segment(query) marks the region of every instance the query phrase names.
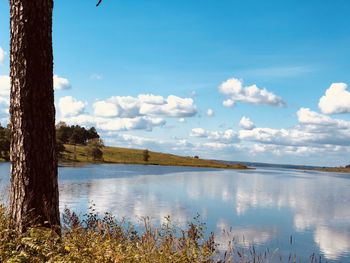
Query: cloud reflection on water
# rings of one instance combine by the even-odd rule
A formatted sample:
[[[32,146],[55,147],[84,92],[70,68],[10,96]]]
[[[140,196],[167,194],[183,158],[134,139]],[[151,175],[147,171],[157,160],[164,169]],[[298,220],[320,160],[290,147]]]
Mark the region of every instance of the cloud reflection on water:
[[[151,172],[147,175],[113,177],[95,180],[75,181],[61,181],[61,206],[67,205],[74,209],[86,210],[90,202],[96,203],[96,210],[102,213],[108,210],[121,217],[125,216],[133,222],[137,224],[140,217],[150,216],[156,224],[164,222],[164,217],[169,215],[179,224],[183,226],[190,220],[196,212],[200,213],[203,221],[209,222],[213,221],[213,225],[217,227],[217,241],[222,242],[228,242],[221,234],[223,227],[232,226],[237,241],[244,236],[246,244],[250,245],[263,244],[272,240],[287,226],[284,218],[277,222],[271,222],[256,219],[255,223],[250,221],[236,226],[236,222],[243,219],[252,221],[251,217],[259,209],[278,216],[288,210],[292,218],[292,230],[299,234],[311,230],[313,240],[327,259],[336,259],[350,251],[350,195],[349,191],[350,179],[339,176],[331,176],[316,172],[306,172],[289,170],[263,169],[242,172],[232,171],[178,171],[174,168],[173,173],[155,174]]]

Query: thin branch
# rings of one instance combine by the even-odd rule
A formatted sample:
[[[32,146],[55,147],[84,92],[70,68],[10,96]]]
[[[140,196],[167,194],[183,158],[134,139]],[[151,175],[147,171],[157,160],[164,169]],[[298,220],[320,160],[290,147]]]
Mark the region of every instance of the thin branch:
[[[103,0],[99,0],[96,5],[96,7],[98,7],[102,1]]]

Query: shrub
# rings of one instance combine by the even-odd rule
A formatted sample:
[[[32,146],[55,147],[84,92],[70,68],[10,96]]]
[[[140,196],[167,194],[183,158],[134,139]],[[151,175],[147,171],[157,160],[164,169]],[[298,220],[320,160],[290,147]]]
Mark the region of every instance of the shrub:
[[[149,150],[147,149],[143,151],[143,160],[144,162],[148,162],[150,157]]]

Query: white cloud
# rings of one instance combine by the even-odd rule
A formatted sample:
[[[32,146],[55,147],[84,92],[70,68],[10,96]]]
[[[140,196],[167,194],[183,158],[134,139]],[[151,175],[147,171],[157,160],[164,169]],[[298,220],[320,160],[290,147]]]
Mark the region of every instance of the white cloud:
[[[161,118],[154,118],[145,116],[132,118],[110,118],[94,116],[86,114],[77,114],[79,115],[72,116],[72,115],[64,117],[61,120],[71,125],[73,124],[77,125],[86,126],[94,126],[98,129],[105,131],[117,131],[138,130],[144,130],[151,131],[155,127],[163,126],[166,122]]]
[[[197,137],[207,137],[207,131],[205,129],[201,128],[193,128],[191,131],[191,132],[190,136]]]
[[[301,108],[297,113],[299,124],[292,128],[288,129],[259,128],[255,128],[251,130],[239,130],[239,138],[242,140],[251,141],[266,144],[270,144],[287,146],[310,147],[323,147],[327,145],[346,146],[350,146],[350,122],[331,118],[327,116],[314,112],[307,108]]]
[[[223,106],[226,107],[232,107],[236,104],[235,103],[234,101],[230,99],[227,99],[223,101]]]
[[[152,138],[137,136],[129,134],[116,134],[112,133],[110,137],[111,137],[111,141],[113,144],[127,146],[135,147],[135,146],[139,147],[146,148],[150,146],[157,146],[167,144],[163,140]]]
[[[59,75],[54,75],[53,79],[54,83],[54,89],[57,90],[61,90],[70,89],[71,87],[71,85],[68,79],[61,77],[57,76]]]
[[[186,119],[184,118],[180,118],[177,120],[181,123],[185,123],[186,121]]]
[[[189,117],[194,116],[197,112],[197,110],[193,103],[193,100],[190,98],[182,98],[172,95],[167,97],[165,104],[157,104],[143,103],[140,108],[140,114],[145,115],[165,116],[170,117]]]
[[[108,120],[106,120],[97,123],[97,127],[103,130],[110,131],[115,131],[136,130],[146,130],[151,131],[154,127],[158,126],[162,126],[166,124],[164,120],[160,118],[141,117],[137,117],[135,118],[120,118]]]
[[[140,116],[139,110],[140,106],[140,102],[139,99],[131,96],[115,96],[106,100],[105,102],[112,103],[117,107],[118,111],[118,117],[122,117],[129,118]]]
[[[299,123],[306,125],[308,125],[312,127],[317,128],[317,126],[328,126],[340,129],[349,129],[350,127],[350,122],[338,119],[332,119],[331,117],[312,111],[308,108],[301,108],[297,113]]]
[[[209,117],[213,117],[215,113],[213,109],[209,108],[208,108],[207,112],[207,116]]]
[[[158,96],[150,94],[141,94],[137,97],[127,96],[115,96],[108,99],[104,101],[99,101],[95,103],[97,109],[100,116],[111,116],[111,113],[119,117],[131,118],[143,116],[164,117],[174,117],[178,118],[189,117],[194,116],[197,112],[196,106],[191,98],[182,98],[172,95],[168,96],[166,99],[161,96]],[[112,110],[112,104],[114,105]]]
[[[347,84],[343,83],[333,83],[326,91],[325,95],[320,98],[319,103],[318,105],[322,113],[326,114],[349,113],[350,111],[350,93],[347,89]]]
[[[66,97],[61,97],[59,100],[59,104],[58,104],[62,117],[72,117],[77,116],[83,113],[85,109],[86,103],[83,102],[76,99],[71,96],[64,96]]]
[[[0,64],[2,64],[4,62],[6,54],[6,53],[0,46]]]
[[[229,143],[232,142],[237,139],[237,133],[235,132],[231,129],[229,129],[225,131],[209,131],[202,128],[193,128],[191,131],[190,136],[195,137],[206,138],[213,141],[225,142]]]
[[[161,105],[165,104],[165,99],[161,96],[159,96],[151,94],[140,94],[138,97],[141,103],[152,104],[157,105]]]
[[[5,96],[9,97],[10,93],[10,77],[6,75],[0,75],[0,96]]]
[[[62,120],[70,124],[77,124],[87,126],[94,126],[103,131],[145,130],[150,131],[155,127],[165,126],[166,122],[162,117],[177,117],[181,123],[185,121],[184,117],[189,117],[194,115],[197,111],[192,99],[188,98],[182,98],[172,95],[166,98],[150,94],[141,94],[137,97],[127,96],[115,96],[105,100],[96,101],[93,105],[93,114],[84,113],[86,104],[71,97],[65,97],[60,99],[59,107],[62,115]]]
[[[250,130],[254,128],[255,128],[255,126],[253,122],[247,117],[243,116],[240,121],[239,124],[240,127],[246,130]]]
[[[262,90],[255,85],[244,87],[242,80],[231,78],[222,83],[218,88],[220,93],[224,94],[228,98],[223,102],[223,106],[230,107],[234,106],[235,102],[252,103],[250,104],[263,105],[261,104],[276,106],[285,106],[286,104],[282,99],[264,88]]]
[[[96,116],[107,117],[114,117],[118,115],[118,110],[117,106],[113,103],[108,102],[104,101],[98,101],[93,104],[94,112],[94,113]]]

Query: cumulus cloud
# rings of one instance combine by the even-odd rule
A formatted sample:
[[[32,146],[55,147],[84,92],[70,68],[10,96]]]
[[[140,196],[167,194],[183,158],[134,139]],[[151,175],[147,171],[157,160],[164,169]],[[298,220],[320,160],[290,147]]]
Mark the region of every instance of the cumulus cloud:
[[[61,77],[57,76],[59,75],[54,75],[53,79],[54,83],[54,89],[57,90],[61,90],[70,89],[71,87],[71,85],[68,79]]]
[[[247,117],[243,116],[240,121],[239,124],[239,126],[243,129],[247,130],[251,130],[251,129],[255,128],[255,126],[253,122]]]
[[[231,142],[237,139],[237,133],[235,132],[231,129],[229,129],[225,131],[209,131],[202,128],[193,128],[191,131],[190,136],[195,137],[206,138],[213,141],[227,142]]]
[[[323,147],[327,145],[344,146],[350,146],[350,122],[342,120],[333,119],[328,116],[312,111],[307,108],[301,108],[297,113],[299,124],[289,129],[258,128],[254,128],[250,130],[239,130],[239,138],[242,140],[251,141],[265,144],[284,145],[282,146],[314,147],[316,146]]]
[[[298,110],[297,114],[299,123],[310,126],[312,126],[308,128],[312,128],[312,127],[316,128],[319,126],[327,126],[340,129],[349,129],[350,127],[350,122],[338,119],[334,119],[330,117],[313,111],[308,108],[302,108]]]
[[[95,115],[105,117],[114,117],[118,115],[118,110],[117,106],[113,103],[104,101],[98,101],[93,104],[94,112]]]
[[[243,85],[243,81],[235,78],[231,78],[222,83],[219,87],[219,92],[226,96],[228,98],[223,101],[223,105],[227,107],[231,107],[235,105],[236,102],[250,103],[251,104],[261,105],[266,104],[264,105],[281,106],[285,106],[286,104],[282,99],[264,88],[262,89],[258,88],[255,84],[250,86],[244,87]]]
[[[95,103],[95,112],[102,116],[113,116],[133,118],[133,117],[146,116],[171,117],[181,118],[194,116],[197,112],[196,106],[191,98],[182,98],[172,95],[171,95],[166,98],[150,94],[141,94],[137,97],[127,96],[115,96],[103,101],[99,101]]]
[[[141,117],[137,117],[135,118],[120,118],[108,120],[104,120],[100,122],[97,122],[97,127],[103,130],[112,131],[138,130],[146,130],[151,131],[154,127],[166,125],[164,120],[160,118]]]
[[[151,94],[141,94],[136,97],[130,96],[114,96],[104,100],[100,100],[93,103],[93,115],[84,113],[85,107],[85,103],[77,100],[72,97],[67,97],[61,98],[59,105],[63,121],[68,123],[89,126],[93,125],[99,129],[106,131],[146,130],[150,131],[155,127],[163,126],[166,124],[165,117],[171,117],[178,118],[180,122],[185,122],[184,117],[190,117],[196,114],[197,110],[191,98],[182,98],[172,95],[165,98],[164,97]],[[73,106],[67,106],[71,104]]]
[[[61,113],[62,118],[61,120],[71,124],[76,124],[84,126],[94,126],[103,131],[115,131],[138,130],[145,130],[149,131],[156,127],[162,126],[166,123],[163,118],[156,116],[146,116],[139,113],[139,108],[140,100],[156,103],[160,103],[159,98],[149,96],[138,98],[128,96],[126,97],[113,97],[106,101],[98,101],[93,104],[93,114],[85,113],[86,103],[78,100],[70,96],[60,98],[58,105]]]
[[[213,117],[215,113],[213,109],[209,108],[208,108],[207,112],[207,116],[209,117]]]
[[[2,64],[4,62],[6,54],[6,53],[0,46],[0,64]]]
[[[73,124],[85,126],[94,126],[98,129],[105,131],[117,131],[138,130],[144,130],[151,131],[155,127],[163,126],[166,122],[161,118],[154,118],[145,116],[132,118],[111,118],[99,117],[86,114],[79,114],[75,116],[64,117],[61,120],[66,122],[70,124]]]
[[[190,98],[181,98],[173,95],[169,95],[163,104],[146,103],[142,103],[140,110],[140,114],[147,115],[154,115],[172,117],[189,117],[194,116],[197,112],[197,110],[193,103],[193,100]]]
[[[66,97],[61,97],[58,104],[60,112],[62,117],[73,117],[79,115],[83,113],[85,109],[86,103],[83,102],[76,99],[71,96],[64,96]]]
[[[325,95],[320,98],[319,103],[318,105],[322,113],[327,114],[349,113],[350,111],[350,93],[347,89],[347,84],[343,83],[333,83],[326,91]]]
[[[9,96],[10,94],[10,77],[6,75],[0,75],[0,96]]]
[[[223,106],[226,107],[232,107],[236,104],[235,103],[232,99],[227,99],[223,101]]]

